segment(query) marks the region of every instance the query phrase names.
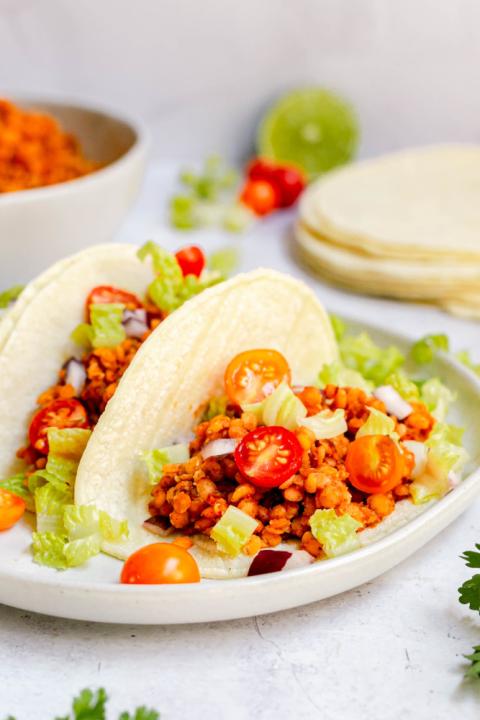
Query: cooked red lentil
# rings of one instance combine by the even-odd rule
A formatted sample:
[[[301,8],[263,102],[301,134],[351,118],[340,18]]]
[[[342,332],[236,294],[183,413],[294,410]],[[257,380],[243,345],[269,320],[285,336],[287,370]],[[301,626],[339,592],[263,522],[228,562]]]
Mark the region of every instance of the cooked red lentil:
[[[237,409],[233,417],[219,415],[195,427],[195,438],[190,444],[191,457],[186,463],[164,466],[163,475],[153,490],[148,510],[152,516],[160,516],[185,536],[201,533],[208,535],[230,504],[259,521],[255,533],[244,548],[246,555],[254,555],[263,547],[274,547],[284,540],[291,538],[300,539],[301,547],[316,557],[322,554],[321,546],[309,530],[309,519],[317,509],[332,508],[340,515],[347,513],[361,523],[364,528],[374,526],[394,510],[396,501],[410,496],[410,481],[406,475],[389,493],[365,494],[351,486],[345,464],[348,448],[358,430],[368,419],[370,406],[386,414],[385,405],[380,400],[368,396],[360,389],[327,385],[323,391],[309,386],[298,393],[310,416],[324,409],[344,409],[348,430],[346,434],[327,440],[316,440],[311,430],[301,426],[294,431],[303,449],[302,463],[299,471],[276,489],[262,489],[248,482],[238,470],[233,454],[205,459],[199,454],[203,446],[219,438],[240,439],[257,427],[256,415]],[[400,439],[425,441],[432,429],[435,421],[423,403],[411,403],[415,411],[402,423],[392,416]],[[412,471],[413,457],[405,450],[405,472]]]

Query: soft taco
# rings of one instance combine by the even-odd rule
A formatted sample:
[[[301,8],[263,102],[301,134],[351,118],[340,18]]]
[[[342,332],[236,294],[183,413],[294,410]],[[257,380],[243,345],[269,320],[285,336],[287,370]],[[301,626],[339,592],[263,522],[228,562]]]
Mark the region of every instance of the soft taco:
[[[97,425],[80,462],[75,487],[75,506],[66,535],[52,556],[64,563],[66,549],[75,541],[99,543],[104,551],[122,560],[150,548],[165,548],[165,541],[188,549],[204,578],[230,578],[281,569],[286,563],[302,564],[342,554],[374,539],[382,525],[386,532],[420,512],[428,502],[448,493],[465,458],[457,430],[441,422],[450,394],[437,379],[415,385],[399,368],[403,360],[393,347],[383,351],[362,335],[346,347],[344,360],[355,359],[357,370],[342,363],[329,318],[312,292],[296,280],[270,271],[261,270],[238,277],[200,295],[163,322],[142,346]],[[38,556],[48,563],[52,555],[52,538],[36,538]],[[98,531],[98,523],[109,516],[106,530]],[[142,582],[134,572],[124,582]],[[172,337],[181,337],[182,343],[172,343]]]
[[[192,296],[225,279],[219,269],[207,269],[205,257],[199,247],[184,248],[174,255],[149,242],[140,249],[132,245],[105,245],[93,247],[57,263],[26,287],[0,322],[0,486],[21,493],[23,488],[46,482],[40,475],[52,474],[52,462],[48,467],[49,430],[73,429],[78,452],[84,447],[97,421],[138,349],[154,328]],[[217,268],[231,257],[217,253],[212,262]],[[71,438],[68,453],[74,453]],[[55,448],[55,432],[51,440]],[[178,336],[172,342],[182,342]]]

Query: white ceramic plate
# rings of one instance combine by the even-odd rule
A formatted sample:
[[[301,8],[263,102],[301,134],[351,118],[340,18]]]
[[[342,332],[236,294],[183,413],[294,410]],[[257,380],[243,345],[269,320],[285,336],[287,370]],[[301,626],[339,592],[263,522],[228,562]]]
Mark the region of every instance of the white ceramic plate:
[[[170,586],[127,586],[117,583],[122,563],[105,556],[94,558],[86,567],[62,572],[34,565],[30,554],[31,530],[27,521],[10,531],[0,535],[0,602],[23,609],[68,618],[91,621],[137,624],[167,624],[227,620],[282,610],[325,598],[352,588],[370,580],[388,570],[416,551],[449,524],[469,506],[480,488],[480,382],[474,374],[448,358],[439,358],[434,369],[459,396],[450,420],[466,428],[465,444],[471,455],[466,479],[442,500],[430,506],[418,517],[381,539],[349,555],[317,563],[305,568],[249,578],[227,581],[203,581],[199,584]],[[350,326],[354,331],[365,329],[381,344],[393,343],[406,350],[411,343],[404,338],[366,325],[361,326],[352,322]]]

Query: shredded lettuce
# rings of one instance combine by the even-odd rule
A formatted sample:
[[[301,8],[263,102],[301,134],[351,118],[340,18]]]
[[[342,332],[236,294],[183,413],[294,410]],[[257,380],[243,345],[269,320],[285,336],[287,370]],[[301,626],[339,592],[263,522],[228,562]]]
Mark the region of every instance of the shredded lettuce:
[[[210,399],[204,409],[201,418],[201,422],[207,421],[219,415],[228,415],[228,397],[224,395],[220,396],[216,396]]]
[[[151,484],[156,484],[162,476],[164,466],[170,464],[185,463],[190,457],[189,447],[188,444],[178,444],[159,449],[154,449],[143,454],[143,458],[146,464],[148,473],[149,480]]]
[[[29,489],[27,479],[25,473],[20,473],[0,481],[0,487],[11,492],[20,497],[25,501],[27,510],[34,511],[35,508],[34,499]]]
[[[64,552],[64,548],[67,541],[66,537],[60,534],[49,532],[33,532],[32,547],[34,561],[39,564],[62,570],[68,567],[66,558]]]
[[[36,527],[38,533],[50,532],[63,534],[64,528],[64,512],[65,508],[68,504],[73,502],[73,493],[70,491],[61,491],[48,483],[36,489],[35,493]]]
[[[356,434],[356,438],[358,438],[369,435],[386,435],[397,441],[398,439],[398,435],[395,431],[395,421],[391,417],[372,407],[367,407],[369,414],[367,421],[360,427]]]
[[[205,289],[221,282],[225,278],[218,272],[204,272],[200,278],[193,275],[188,275],[184,277],[180,267],[174,255],[163,249],[151,241],[149,241],[139,249],[137,254],[140,260],[144,261],[147,257],[151,257],[154,271],[157,276],[148,287],[148,295],[157,307],[161,310],[168,313],[176,309],[189,299]]]
[[[424,470],[411,485],[411,493],[414,504],[419,504],[443,497],[450,488],[450,473],[460,473],[468,459],[468,451],[461,445],[463,433],[463,429],[452,425],[438,422],[427,440],[425,444],[428,449],[427,461]]]
[[[394,346],[382,348],[375,344],[368,334],[362,333],[355,336],[344,335],[339,344],[339,348],[342,361],[345,366],[360,373],[367,380],[373,382],[376,387],[385,384],[387,377],[396,371],[403,365],[405,358],[401,352]]]
[[[348,368],[338,361],[333,362],[324,366],[320,372],[319,377],[319,381],[320,387],[324,387],[329,384],[335,385],[341,387],[351,387],[358,388],[370,395],[374,388],[374,384],[366,380],[358,371]]]
[[[40,485],[48,483],[61,492],[72,491],[74,485],[78,464],[91,434],[91,430],[79,428],[68,428],[62,429],[53,427],[48,429],[47,433],[49,445],[49,452],[45,468],[37,471],[29,477],[29,489],[33,494]]]
[[[343,434],[347,431],[348,427],[345,418],[345,411],[342,409],[336,409],[333,413],[328,410],[324,410],[312,416],[304,418],[301,422],[301,425],[306,427],[313,432],[317,440],[333,438]]]
[[[470,356],[470,352],[467,350],[463,350],[456,353],[454,357],[468,368],[478,375],[480,375],[480,363],[475,363]]]
[[[219,550],[233,557],[239,554],[241,550],[251,537],[258,526],[258,521],[231,504],[211,531],[211,537],[216,543]]]
[[[232,247],[227,247],[211,254],[208,259],[208,268],[210,271],[218,273],[223,279],[227,278],[235,272],[239,263],[239,254],[237,249]]]
[[[115,347],[123,342],[126,337],[126,333],[122,323],[123,317],[124,305],[120,303],[107,303],[103,304],[95,304],[90,306],[90,324],[86,323],[82,323],[75,328],[71,335],[71,339],[77,344],[86,347],[91,346],[95,348],[104,347]]]
[[[442,422],[444,421],[447,415],[450,404],[455,401],[456,395],[437,378],[431,378],[422,384],[421,391],[421,400],[436,420]]]
[[[386,380],[386,384],[391,386],[398,392],[400,396],[408,402],[416,401],[420,399],[420,393],[418,385],[408,377],[404,370],[397,370],[397,371],[388,376]]]
[[[417,364],[424,365],[432,362],[438,352],[440,351],[449,352],[449,340],[447,335],[443,334],[431,334],[425,336],[413,344],[410,353],[412,358]]]
[[[24,288],[24,285],[17,285],[5,290],[0,293],[0,309],[4,309],[8,307],[11,303],[17,300]]]
[[[334,557],[351,551],[359,547],[360,543],[356,531],[363,525],[348,514],[337,516],[335,510],[331,509],[316,510],[310,518],[309,523],[314,537],[322,546],[323,550],[328,557]]]
[[[346,325],[344,321],[339,317],[335,315],[331,314],[330,316],[330,320],[335,337],[339,343],[345,335],[346,331]]]
[[[242,409],[248,412],[253,412],[257,417],[260,423],[267,426],[281,426],[293,430],[303,423],[303,419],[307,416],[307,410],[301,401],[294,393],[287,383],[282,382],[269,396],[259,403],[245,405]]]

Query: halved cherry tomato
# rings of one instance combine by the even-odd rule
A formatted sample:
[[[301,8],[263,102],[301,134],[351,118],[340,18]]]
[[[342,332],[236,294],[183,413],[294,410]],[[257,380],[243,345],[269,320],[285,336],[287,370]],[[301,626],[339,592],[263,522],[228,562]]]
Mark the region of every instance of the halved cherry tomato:
[[[270,349],[258,349],[243,352],[234,357],[226,368],[224,379],[226,393],[231,401],[240,406],[245,404],[259,402],[274,391],[277,386],[283,381],[290,383],[291,375],[289,366],[285,358],[278,351]]]
[[[174,254],[175,256],[184,276],[191,275],[200,276],[206,264],[206,259],[204,254],[200,247],[196,246],[189,246],[181,249]]]
[[[121,575],[121,583],[130,584],[162,584],[195,583],[200,581],[200,574],[198,566],[192,555],[185,548],[169,543],[161,542],[144,546],[130,556],[125,562]]]
[[[6,530],[10,528],[21,518],[25,511],[26,506],[24,500],[13,493],[2,488],[0,488],[0,531]]]
[[[366,435],[350,443],[347,453],[345,464],[349,475],[349,482],[360,491],[367,493],[386,493],[401,483],[402,479],[407,473],[406,463],[397,445],[390,437],[383,435]]]
[[[112,286],[108,286],[98,286],[93,289],[88,296],[86,302],[86,314],[88,321],[90,318],[90,306],[93,305],[100,304],[121,303],[125,305],[127,309],[131,310],[142,307],[142,303],[134,294]]]
[[[291,431],[279,426],[262,426],[248,433],[237,446],[234,453],[235,462],[241,473],[255,485],[262,488],[271,488],[279,486],[297,472],[301,466],[303,451],[298,439]]]
[[[285,165],[278,165],[266,159],[258,158],[251,162],[247,169],[247,174],[248,178],[255,181],[260,180],[269,182],[276,187],[279,195],[279,207],[289,207],[294,204],[298,197],[306,186],[306,180],[304,175],[301,170],[293,166]]]
[[[37,411],[32,420],[29,429],[29,440],[31,445],[39,452],[43,454],[48,454],[48,444],[47,431],[49,427],[66,428],[89,428],[89,423],[86,409],[77,399],[58,399]]]
[[[263,180],[247,180],[247,181],[240,195],[240,201],[249,208],[257,215],[262,216],[271,212],[280,206],[280,200],[279,193],[276,186],[269,181]]]

